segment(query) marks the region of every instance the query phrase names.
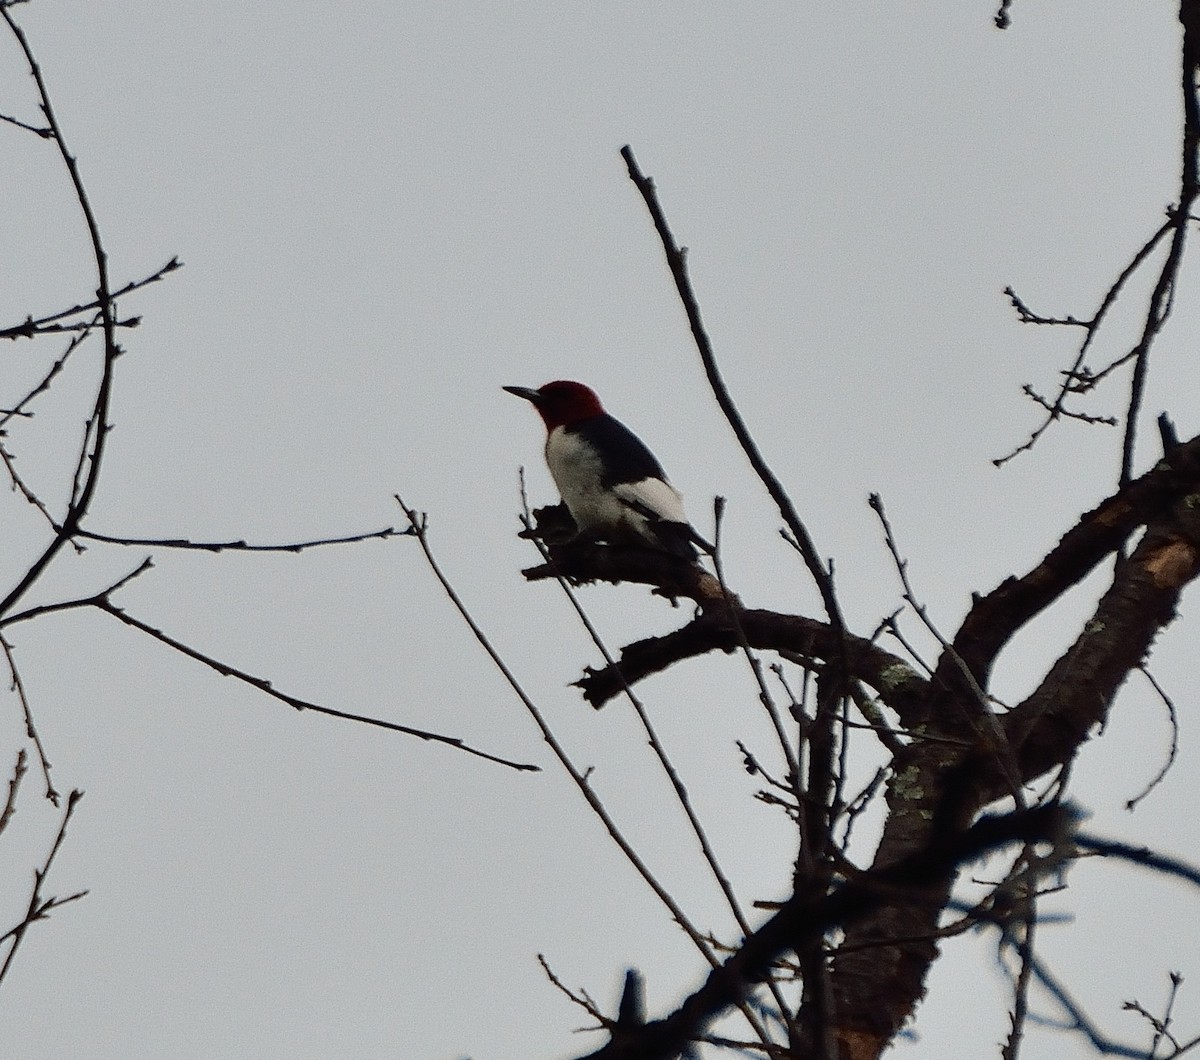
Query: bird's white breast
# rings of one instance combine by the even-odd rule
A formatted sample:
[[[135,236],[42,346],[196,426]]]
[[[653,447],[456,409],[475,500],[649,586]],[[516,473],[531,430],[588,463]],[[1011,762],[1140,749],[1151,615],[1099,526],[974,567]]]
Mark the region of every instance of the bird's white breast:
[[[629,483],[619,483],[609,489],[602,484],[603,466],[599,454],[576,433],[557,427],[548,434],[545,451],[546,461],[563,500],[580,530],[597,533],[614,532],[626,528],[653,541],[655,536],[646,529],[649,519],[687,523],[680,494],[669,483],[657,478],[648,478]]]

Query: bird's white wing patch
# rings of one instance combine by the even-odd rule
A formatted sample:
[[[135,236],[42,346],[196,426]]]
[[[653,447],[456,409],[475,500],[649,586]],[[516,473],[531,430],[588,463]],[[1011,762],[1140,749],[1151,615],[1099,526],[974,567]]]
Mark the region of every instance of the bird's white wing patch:
[[[614,492],[624,504],[640,514],[653,520],[682,523],[688,522],[683,506],[681,494],[668,483],[656,478],[647,478],[637,482],[616,484]]]

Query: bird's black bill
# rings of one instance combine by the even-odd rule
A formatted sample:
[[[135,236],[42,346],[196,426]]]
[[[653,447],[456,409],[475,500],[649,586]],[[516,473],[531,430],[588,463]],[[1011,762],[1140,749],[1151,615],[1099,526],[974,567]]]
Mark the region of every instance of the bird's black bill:
[[[541,400],[541,394],[537,389],[519,386],[502,386],[503,390],[536,404]]]

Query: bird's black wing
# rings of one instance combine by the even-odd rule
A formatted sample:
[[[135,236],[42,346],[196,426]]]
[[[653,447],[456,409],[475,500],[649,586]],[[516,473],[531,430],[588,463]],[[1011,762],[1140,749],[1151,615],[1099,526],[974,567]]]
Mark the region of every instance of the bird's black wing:
[[[604,453],[608,462],[601,477],[601,485],[608,489],[622,483],[637,482],[647,478],[655,478],[668,481],[662,465],[645,444],[621,422],[608,415],[603,415],[569,426],[565,430],[578,434]]]

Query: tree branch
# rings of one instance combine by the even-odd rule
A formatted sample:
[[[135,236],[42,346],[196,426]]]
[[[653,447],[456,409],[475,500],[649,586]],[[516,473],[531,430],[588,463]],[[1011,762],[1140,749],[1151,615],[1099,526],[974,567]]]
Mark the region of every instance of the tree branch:
[[[784,952],[798,950],[837,927],[844,927],[885,903],[927,903],[926,889],[964,863],[1012,842],[1048,842],[1060,846],[1066,841],[1074,820],[1073,812],[1060,806],[1041,806],[995,817],[985,817],[965,831],[932,838],[927,847],[888,867],[872,870],[815,900],[794,898],[785,904],[668,1017],[646,1024],[622,1040],[615,1040],[581,1060],[673,1060],[716,1017],[743,996],[753,984],[768,975],[773,961]]]
[[[713,651],[733,652],[741,643],[737,631],[728,615],[706,612],[672,633],[635,642],[624,648],[616,666],[631,684],[666,669],[675,663]],[[921,722],[928,684],[906,661],[863,638],[848,634],[844,638],[850,675],[873,688],[907,727]],[[842,651],[843,638],[826,623],[809,618],[761,609],[741,609],[736,613],[747,643],[754,649],[794,653],[809,659],[831,659]],[[601,706],[622,690],[616,670],[607,666],[601,669],[589,669],[577,683],[592,706]]]
[[[58,832],[50,851],[42,865],[34,874],[34,885],[25,915],[21,922],[0,937],[0,941],[12,940],[11,946],[0,969],[0,982],[2,982],[30,925],[39,920],[46,919],[53,909],[83,897],[88,893],[82,890],[65,898],[52,897],[44,900],[41,895],[41,889],[48,875],[53,862],[63,842],[69,822],[79,801],[83,795],[83,791],[73,790],[69,794]]]

